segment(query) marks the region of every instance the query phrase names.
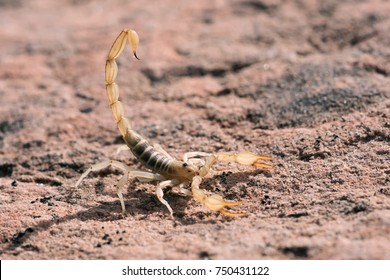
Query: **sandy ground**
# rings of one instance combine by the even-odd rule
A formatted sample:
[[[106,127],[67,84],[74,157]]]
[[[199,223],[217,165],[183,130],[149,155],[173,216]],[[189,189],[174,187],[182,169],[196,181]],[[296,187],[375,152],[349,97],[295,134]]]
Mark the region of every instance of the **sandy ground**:
[[[0,0],[0,259],[390,259],[390,86],[390,1],[367,1],[253,0],[231,1],[136,1],[42,0],[32,1]],[[81,173],[93,164],[108,159],[116,159],[142,169],[130,152],[114,153],[123,143],[107,103],[104,87],[104,66],[107,52],[116,36],[125,27],[135,28],[141,39],[138,54],[141,60],[135,61],[129,52],[120,57],[118,82],[126,114],[136,130],[152,142],[160,144],[176,158],[189,151],[246,151],[273,156],[274,169],[263,170],[231,163],[217,164],[202,186],[209,192],[218,193],[230,200],[241,200],[244,204],[234,210],[247,212],[249,216],[232,219],[211,211],[190,197],[185,197],[175,189],[165,191],[165,197],[175,211],[175,220],[170,219],[167,209],[156,198],[153,184],[130,180],[125,196],[127,215],[123,219],[115,188],[122,171],[110,168],[91,174],[77,190],[74,185]]]

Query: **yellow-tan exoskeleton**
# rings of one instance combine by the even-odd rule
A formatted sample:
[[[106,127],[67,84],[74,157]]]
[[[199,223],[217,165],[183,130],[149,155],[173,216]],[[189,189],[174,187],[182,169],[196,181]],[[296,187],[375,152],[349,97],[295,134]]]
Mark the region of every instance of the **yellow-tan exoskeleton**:
[[[264,168],[271,168],[271,165],[260,162],[260,160],[267,161],[272,159],[266,156],[258,155],[248,152],[221,152],[217,153],[191,152],[185,153],[182,161],[174,159],[159,145],[152,145],[145,139],[131,128],[129,121],[124,115],[122,103],[118,100],[119,96],[118,86],[115,82],[118,70],[116,59],[123,51],[128,41],[130,45],[134,56],[137,60],[136,49],[139,42],[139,38],[136,32],[130,29],[125,29],[119,35],[114,42],[108,54],[105,67],[105,79],[107,96],[115,120],[119,130],[127,146],[138,160],[147,168],[152,171],[143,171],[132,168],[121,162],[113,160],[108,160],[94,165],[84,172],[76,183],[76,187],[80,184],[85,177],[92,171],[97,171],[107,167],[112,166],[122,170],[124,173],[123,177],[119,180],[117,187],[117,194],[121,204],[123,215],[125,212],[125,206],[122,191],[130,176],[134,177],[143,182],[160,181],[156,186],[156,194],[160,202],[164,204],[169,210],[171,217],[173,217],[173,211],[169,204],[163,197],[163,188],[178,186],[180,191],[186,195],[190,195],[210,209],[231,217],[236,217],[246,215],[243,213],[235,213],[228,211],[225,207],[238,206],[241,202],[232,202],[224,200],[220,195],[214,194],[207,194],[204,190],[200,189],[202,178],[207,175],[214,163],[218,161],[227,162],[236,162],[240,164],[254,166]]]

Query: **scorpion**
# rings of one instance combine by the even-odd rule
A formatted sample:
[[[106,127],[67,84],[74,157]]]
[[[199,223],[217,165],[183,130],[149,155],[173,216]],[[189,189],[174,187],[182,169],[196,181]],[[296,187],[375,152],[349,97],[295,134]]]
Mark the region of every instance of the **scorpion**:
[[[122,210],[122,214],[125,215],[125,205],[122,191],[130,176],[137,178],[141,182],[161,181],[156,186],[155,192],[158,199],[169,211],[173,219],[173,211],[171,207],[164,198],[163,190],[168,187],[179,187],[179,190],[185,195],[192,196],[211,210],[216,211],[226,216],[233,217],[237,217],[246,215],[246,213],[237,213],[227,210],[226,207],[230,208],[241,204],[241,201],[230,201],[224,200],[219,194],[208,194],[200,187],[202,180],[209,172],[213,164],[218,161],[225,162],[235,162],[244,165],[266,168],[270,168],[273,166],[259,161],[267,161],[273,159],[267,156],[259,155],[248,152],[227,152],[209,153],[197,151],[184,153],[183,160],[178,160],[169,155],[160,145],[156,144],[152,145],[132,128],[129,121],[124,115],[123,105],[119,99],[119,91],[116,83],[116,79],[118,71],[116,60],[123,51],[128,41],[131,47],[133,56],[138,59],[136,52],[139,41],[138,35],[134,30],[128,29],[124,29],[115,40],[108,54],[105,66],[105,82],[107,95],[112,112],[118,128],[127,146],[140,163],[152,171],[141,171],[115,160],[107,160],[93,165],[84,172],[76,183],[76,189],[86,176],[93,171],[97,171],[111,166],[122,170],[124,174],[119,181],[116,187]]]

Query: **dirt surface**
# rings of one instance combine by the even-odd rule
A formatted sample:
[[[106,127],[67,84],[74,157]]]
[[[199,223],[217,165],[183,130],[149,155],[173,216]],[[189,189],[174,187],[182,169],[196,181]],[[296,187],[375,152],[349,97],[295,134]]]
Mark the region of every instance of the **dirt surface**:
[[[390,98],[390,1],[366,1],[253,0],[233,1],[91,1],[87,0],[31,1],[0,0],[0,259],[390,259]],[[245,217],[233,219],[220,215],[174,189],[166,191],[165,197],[175,211],[175,220],[170,219],[167,209],[156,198],[153,184],[131,180],[124,196],[128,214],[123,219],[115,188],[122,171],[111,168],[92,174],[77,189],[73,186],[81,174],[91,165],[110,158],[141,168],[129,152],[114,153],[123,143],[109,109],[104,87],[104,66],[107,53],[114,39],[124,27],[131,27],[140,34],[139,61],[132,59],[129,51],[119,58],[119,83],[126,114],[136,130],[152,142],[160,144],[176,158],[189,151],[249,151],[274,157],[274,169],[263,170],[231,163],[217,164],[202,186],[208,191],[223,195],[226,199],[244,201],[238,209],[249,214]]]

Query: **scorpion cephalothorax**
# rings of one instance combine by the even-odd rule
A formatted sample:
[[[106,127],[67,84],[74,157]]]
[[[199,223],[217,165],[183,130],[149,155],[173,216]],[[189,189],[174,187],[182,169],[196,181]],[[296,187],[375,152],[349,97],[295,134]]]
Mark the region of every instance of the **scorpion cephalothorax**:
[[[116,59],[122,52],[127,42],[129,42],[133,52],[134,57],[138,59],[136,53],[136,49],[139,42],[139,38],[136,32],[130,29],[125,29],[119,35],[114,42],[110,50],[106,61],[105,72],[106,91],[110,106],[119,130],[126,144],[133,154],[144,166],[152,171],[140,171],[114,160],[108,160],[94,165],[84,172],[76,184],[76,188],[91,171],[97,171],[109,166],[113,166],[120,169],[125,173],[117,185],[117,192],[121,205],[123,214],[125,211],[125,207],[122,190],[130,175],[137,178],[142,182],[161,181],[156,187],[156,194],[158,198],[168,209],[173,218],[173,211],[169,204],[163,197],[163,189],[169,186],[178,186],[183,193],[187,195],[191,195],[210,209],[221,213],[227,216],[235,217],[245,215],[242,213],[233,213],[224,208],[239,205],[241,202],[232,202],[226,201],[219,195],[215,194],[207,195],[204,190],[200,189],[200,185],[203,177],[207,175],[211,167],[216,161],[231,162],[236,162],[245,165],[250,165],[265,168],[271,168],[271,165],[259,162],[261,160],[271,160],[270,157],[244,152],[233,153],[231,152],[209,153],[201,152],[191,152],[184,154],[182,162],[173,158],[157,144],[153,145],[132,129],[128,120],[124,115],[122,103],[118,100],[119,96],[118,86],[115,82],[118,70]]]

